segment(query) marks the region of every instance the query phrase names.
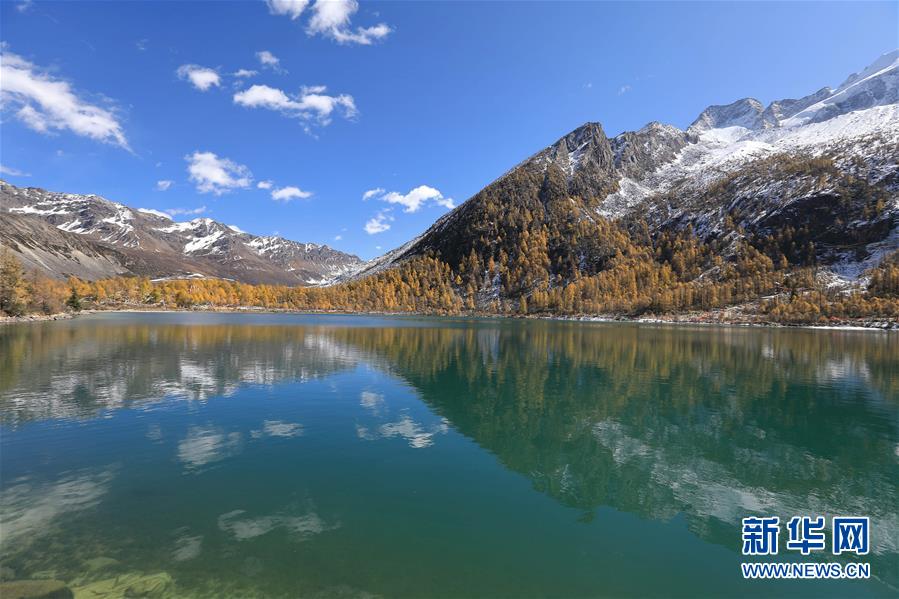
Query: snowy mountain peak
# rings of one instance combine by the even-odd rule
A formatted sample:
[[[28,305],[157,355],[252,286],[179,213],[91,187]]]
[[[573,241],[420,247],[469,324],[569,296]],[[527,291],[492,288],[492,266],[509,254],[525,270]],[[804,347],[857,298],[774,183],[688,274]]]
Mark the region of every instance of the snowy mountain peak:
[[[882,55],[876,60],[859,72],[851,75],[837,88],[836,92],[840,92],[859,82],[882,73],[887,70],[894,69],[899,65],[899,48]]]
[[[635,133],[642,134],[654,134],[677,135],[684,134],[681,130],[675,126],[657,121],[650,121]]]
[[[883,55],[860,72],[852,75],[832,93],[818,100],[781,123],[784,127],[793,127],[805,124],[822,122],[847,113],[874,107],[899,103],[899,49]]]

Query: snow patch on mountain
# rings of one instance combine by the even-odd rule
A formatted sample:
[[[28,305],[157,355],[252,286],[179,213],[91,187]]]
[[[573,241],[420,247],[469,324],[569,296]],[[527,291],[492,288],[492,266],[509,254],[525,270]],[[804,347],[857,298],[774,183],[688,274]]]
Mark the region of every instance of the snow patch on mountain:
[[[284,238],[277,236],[260,236],[250,241],[247,245],[255,249],[258,254],[263,255],[277,251],[284,248],[287,242]]]
[[[171,221],[172,217],[168,214],[164,212],[158,210],[145,208],[138,208],[137,211],[143,214],[151,215],[159,217]]]
[[[619,180],[619,190],[607,196],[607,197],[597,210],[598,214],[603,217],[609,219],[615,219],[627,214],[634,208],[644,200],[654,194],[654,190],[628,177],[625,177]]]
[[[184,254],[190,254],[202,251],[208,251],[212,250],[215,243],[222,237],[223,233],[222,231],[215,231],[207,235],[192,238],[184,247]]]

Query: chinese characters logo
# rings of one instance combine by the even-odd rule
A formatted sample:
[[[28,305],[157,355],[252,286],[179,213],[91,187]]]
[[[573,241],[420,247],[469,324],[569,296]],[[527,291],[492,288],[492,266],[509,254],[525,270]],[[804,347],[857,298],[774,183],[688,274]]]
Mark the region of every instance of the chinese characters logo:
[[[742,555],[777,555],[779,550],[780,521],[779,517],[748,517],[742,519]],[[870,533],[868,517],[833,517],[831,530],[832,552],[835,556],[849,552],[860,556],[869,554]],[[811,552],[826,550],[826,527],[824,517],[796,516],[790,519],[786,526],[787,534],[786,549],[799,552],[807,557]]]

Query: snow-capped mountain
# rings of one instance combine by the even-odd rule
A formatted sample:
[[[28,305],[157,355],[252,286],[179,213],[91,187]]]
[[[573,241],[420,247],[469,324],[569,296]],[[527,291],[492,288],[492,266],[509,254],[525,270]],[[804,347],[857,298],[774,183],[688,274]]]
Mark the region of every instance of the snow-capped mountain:
[[[477,246],[478,241],[459,237],[455,232],[472,229],[470,223],[490,216],[486,204],[502,203],[509,209],[541,202],[552,219],[550,203],[564,198],[585,220],[598,216],[625,223],[645,220],[651,231],[691,227],[705,240],[725,235],[725,222],[736,220],[746,235],[765,235],[787,226],[804,232],[816,245],[818,263],[828,265],[836,274],[851,281],[899,245],[899,50],[884,55],[834,89],[825,87],[803,98],[777,100],[767,106],[752,97],[706,108],[686,130],[656,122],[608,139],[599,123],[587,123],[522,162],[434,224],[425,234],[367,265],[357,276],[377,271],[427,252],[436,252],[453,262]]]
[[[275,236],[258,237],[208,218],[199,218],[186,222],[174,222],[168,215],[154,210],[134,209],[99,196],[50,192],[36,188],[20,188],[0,181],[0,244],[10,247],[28,268],[37,268],[58,276],[74,275],[89,278],[127,274],[138,274],[157,278],[191,276],[223,277],[251,283],[265,283],[317,285],[325,284],[360,267],[362,260],[324,245],[296,242]]]

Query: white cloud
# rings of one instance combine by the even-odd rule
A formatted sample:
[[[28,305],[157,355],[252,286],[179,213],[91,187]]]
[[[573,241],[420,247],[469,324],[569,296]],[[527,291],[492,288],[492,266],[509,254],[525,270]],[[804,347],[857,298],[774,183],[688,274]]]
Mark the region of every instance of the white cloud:
[[[19,56],[5,50],[0,53],[0,103],[4,110],[14,110],[17,118],[36,131],[46,133],[56,130],[69,130],[78,135],[117,145],[130,151],[123,129],[113,111],[87,103],[76,95],[68,82],[53,77]]]
[[[310,192],[304,191],[297,187],[293,186],[288,186],[272,191],[271,196],[274,200],[283,201],[287,202],[294,199],[305,199],[314,195]]]
[[[28,177],[32,175],[15,168],[0,164],[0,173],[8,176],[19,177]]]
[[[327,126],[331,121],[332,115],[336,112],[342,113],[345,118],[353,118],[358,113],[352,96],[345,94],[334,96],[327,95],[325,86],[303,87],[298,95],[290,96],[280,89],[258,84],[235,94],[233,98],[235,103],[249,108],[264,108],[280,112],[286,116],[298,118],[305,121],[315,121],[318,125]]]
[[[398,421],[382,424],[376,431],[361,425],[356,426],[357,435],[360,439],[371,441],[396,437],[404,438],[410,447],[417,449],[430,447],[434,444],[436,436],[448,433],[449,427],[447,421],[443,419],[438,423],[433,424],[426,429],[423,425],[415,421],[409,415],[402,415]]]
[[[166,191],[175,183],[170,180],[159,180],[156,184],[156,189],[159,191]]]
[[[368,411],[377,416],[383,412],[386,405],[385,402],[385,396],[382,394],[369,391],[362,391],[360,395],[360,405]]]
[[[262,189],[271,189],[273,186],[273,181],[269,180],[262,180],[264,181],[259,181],[257,184],[257,188]]]
[[[341,236],[343,235],[337,235],[334,237],[334,241],[341,241],[343,237]]]
[[[73,471],[54,478],[52,482],[44,482],[37,478],[6,480],[0,495],[0,516],[3,522],[3,541],[11,547],[25,547],[37,538],[56,530],[60,523],[71,519],[79,512],[90,510],[100,503],[103,497],[107,493],[116,473],[114,467],[103,469],[86,469]]]
[[[317,0],[312,8],[312,15],[307,26],[307,34],[312,35],[320,35],[331,38],[342,44],[352,44],[369,45],[376,41],[384,38],[391,32],[391,28],[383,23],[368,27],[357,27],[354,31],[350,26],[350,17],[358,11],[359,5],[356,0]]]
[[[385,193],[386,189],[380,188],[376,188],[368,190],[363,194],[363,200],[367,200],[371,198]]]
[[[32,8],[33,4],[33,0],[25,0],[16,5],[16,9],[19,13],[23,13],[27,12]]]
[[[195,183],[200,193],[211,193],[218,195],[229,192],[234,189],[245,188],[249,187],[252,181],[252,175],[247,167],[236,163],[226,158],[221,158],[211,152],[204,152],[196,151],[184,158],[188,163],[189,179]]]
[[[622,95],[628,92],[632,89],[630,85],[624,85],[620,87],[618,91],[618,95]]]
[[[213,69],[193,64],[186,64],[179,67],[176,72],[180,79],[189,81],[195,88],[201,91],[206,91],[213,86],[220,86],[220,75]]]
[[[310,0],[266,0],[270,13],[276,15],[285,15],[289,16],[291,20],[295,20],[303,13]]]
[[[153,209],[147,208],[138,208],[137,211],[140,212],[157,216],[170,220],[172,219],[168,213],[161,211]]]
[[[256,57],[262,66],[276,70],[280,70],[280,60],[268,50],[264,50],[256,52]]]
[[[383,39],[392,31],[386,24],[381,23],[374,26],[364,28],[360,27],[353,31],[348,30],[336,29],[330,31],[331,36],[337,41],[344,44],[351,43],[356,43],[362,45],[371,45],[373,41]]]
[[[316,0],[311,9],[311,16],[308,21],[306,29],[308,36],[321,35],[332,39],[341,44],[353,44],[368,45],[385,38],[393,30],[383,22],[372,26],[351,28],[351,17],[360,9],[357,0]],[[297,20],[309,5],[309,0],[265,0],[271,14],[288,16],[292,20]]]
[[[257,70],[245,69],[240,69],[232,74],[233,76],[239,78],[247,78],[252,77],[258,74]]]
[[[363,196],[363,200],[374,198],[394,204],[399,204],[404,206],[404,212],[416,212],[426,204],[442,206],[450,210],[455,207],[453,199],[445,197],[440,191],[432,187],[425,185],[421,185],[404,194],[393,191],[385,193],[385,190],[379,188],[367,191]]]
[[[248,516],[244,510],[239,509],[221,515],[218,519],[218,528],[222,531],[231,535],[238,541],[243,541],[256,538],[277,529],[282,529],[291,537],[300,541],[308,539],[323,532],[341,527],[339,523],[328,524],[314,512],[310,511],[306,514],[299,516],[283,513],[266,516],[252,517]]]
[[[205,213],[207,211],[207,207],[204,205],[197,208],[192,209],[186,208],[174,208],[165,210],[166,213],[172,216],[193,216]]]
[[[195,427],[190,428],[187,435],[178,445],[178,459],[190,470],[199,468],[209,463],[217,461],[238,453],[241,448],[242,435],[238,432],[227,433],[216,427]]]
[[[140,51],[146,51],[148,44],[149,40],[145,38],[143,39],[137,40],[135,43],[135,47]]]
[[[421,425],[413,420],[407,415],[403,415],[399,421],[383,424],[379,429],[379,433],[383,438],[387,438],[399,436],[407,440],[410,447],[415,448],[425,448],[434,445],[434,434],[445,434],[448,430],[448,426],[445,422],[431,427],[430,431],[424,430]]]
[[[365,232],[372,235],[384,232],[391,228],[389,222],[395,219],[389,215],[389,209],[379,212],[364,225]]]

